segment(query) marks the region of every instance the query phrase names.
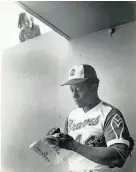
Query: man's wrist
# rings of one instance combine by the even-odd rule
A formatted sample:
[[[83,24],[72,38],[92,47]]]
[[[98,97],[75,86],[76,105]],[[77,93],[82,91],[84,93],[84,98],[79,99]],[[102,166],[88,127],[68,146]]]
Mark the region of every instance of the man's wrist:
[[[72,141],[68,144],[69,150],[76,151],[79,146],[79,143],[76,141],[74,140]]]

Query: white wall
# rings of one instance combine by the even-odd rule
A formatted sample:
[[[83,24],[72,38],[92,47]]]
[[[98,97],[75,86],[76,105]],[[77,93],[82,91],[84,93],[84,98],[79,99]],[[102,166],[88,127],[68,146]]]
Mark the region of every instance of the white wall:
[[[136,62],[135,58],[136,52],[136,36],[135,31],[136,27],[136,23],[129,24],[118,27],[116,32],[111,38],[107,33],[107,31],[103,31],[91,34],[81,38],[68,42],[57,34],[53,32],[46,34],[16,46],[6,51],[3,57],[2,70],[2,166],[3,172],[8,172],[15,171],[24,172],[62,171],[66,172],[67,164],[53,168],[46,168],[43,161],[36,155],[28,149],[29,144],[43,136],[48,129],[52,126],[63,126],[64,119],[66,118],[71,110],[76,107],[73,101],[68,87],[60,87],[60,84],[64,82],[67,78],[67,74],[70,67],[75,64],[86,63],[93,65],[96,69],[100,80],[99,96],[104,100],[120,108],[124,115],[131,133],[136,139],[135,128],[135,124],[136,118],[135,113],[136,109],[135,105],[136,91],[136,81],[135,83],[136,73],[135,66]],[[132,172],[136,167],[135,163],[136,157],[136,153],[134,153],[132,158],[128,160],[122,172]]]

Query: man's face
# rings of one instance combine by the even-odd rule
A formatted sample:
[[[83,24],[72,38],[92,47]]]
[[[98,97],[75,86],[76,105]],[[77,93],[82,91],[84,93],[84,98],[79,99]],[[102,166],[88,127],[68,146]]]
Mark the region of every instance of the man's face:
[[[23,28],[29,28],[30,26],[30,19],[26,16],[25,16],[23,21],[22,24]]]
[[[95,93],[93,91],[92,86],[90,83],[89,85],[85,82],[80,82],[82,83],[78,83],[70,86],[70,89],[72,93],[74,101],[75,101],[78,106],[78,107],[83,108],[88,106],[89,105],[93,103],[94,99],[94,95]]]

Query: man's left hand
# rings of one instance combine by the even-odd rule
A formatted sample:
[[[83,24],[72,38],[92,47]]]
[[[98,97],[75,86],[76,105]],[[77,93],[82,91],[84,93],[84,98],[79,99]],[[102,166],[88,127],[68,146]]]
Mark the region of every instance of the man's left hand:
[[[58,133],[53,135],[47,136],[47,138],[46,138],[48,142],[61,148],[69,150],[72,150],[73,142],[74,144],[74,139],[70,136],[66,134],[62,133]]]

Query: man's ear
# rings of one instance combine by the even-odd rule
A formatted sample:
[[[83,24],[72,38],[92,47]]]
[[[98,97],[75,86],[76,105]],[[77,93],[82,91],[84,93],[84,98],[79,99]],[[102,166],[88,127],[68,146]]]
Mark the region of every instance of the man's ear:
[[[92,86],[92,90],[93,92],[97,92],[98,88],[98,84],[97,83],[93,83]]]

